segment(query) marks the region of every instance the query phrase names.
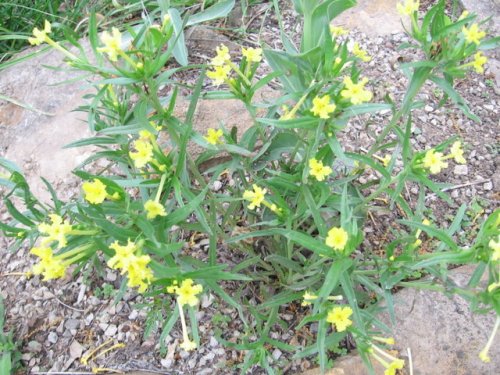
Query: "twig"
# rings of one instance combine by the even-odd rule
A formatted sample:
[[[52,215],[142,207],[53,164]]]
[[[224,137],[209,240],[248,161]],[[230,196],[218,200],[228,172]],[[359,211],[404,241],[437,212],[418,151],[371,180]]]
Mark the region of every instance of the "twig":
[[[413,375],[413,370],[412,357],[411,350],[408,346],[407,350],[409,363],[409,367],[410,375]]]
[[[85,310],[83,309],[79,309],[68,305],[64,303],[60,300],[54,295],[53,294],[53,298],[58,302],[67,308],[78,312],[85,312]]]
[[[469,182],[462,184],[449,187],[441,189],[441,192],[445,192],[447,191],[460,189],[466,187],[484,183],[489,182],[492,180],[490,179],[483,179],[485,180],[481,180]],[[427,199],[431,197],[435,197],[437,195],[434,193],[429,195],[425,198]]]

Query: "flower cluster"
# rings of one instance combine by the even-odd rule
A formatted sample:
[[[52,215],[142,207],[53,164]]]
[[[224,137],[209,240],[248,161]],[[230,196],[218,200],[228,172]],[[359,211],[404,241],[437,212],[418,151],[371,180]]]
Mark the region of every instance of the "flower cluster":
[[[419,9],[419,1],[417,0],[404,0],[404,3],[398,3],[397,5],[397,9],[399,13],[403,15],[410,16]]]
[[[133,141],[132,146],[136,151],[130,151],[129,154],[130,158],[133,160],[134,164],[137,168],[142,168],[154,160],[153,154],[154,144],[153,146],[154,136],[149,132],[144,130],[139,133],[140,136],[137,140]]]
[[[204,290],[201,284],[194,284],[193,279],[185,279],[180,284],[175,280],[172,285],[167,288],[167,293],[177,294],[177,300],[183,334],[183,342],[179,345],[183,350],[188,351],[194,350],[197,346],[195,342],[190,340],[188,335],[183,308],[184,304],[193,307],[199,303],[198,293],[199,294]]]
[[[164,206],[158,202],[153,200],[147,200],[144,205],[147,215],[147,219],[151,220],[157,217],[158,216],[165,216],[167,215]]]
[[[97,52],[106,53],[110,61],[115,62],[118,60],[118,56],[124,54],[124,52],[121,47],[122,43],[122,34],[117,28],[113,27],[111,33],[104,31],[101,36],[101,40],[104,45],[103,47],[97,48]]]
[[[234,71],[246,84],[250,85],[248,78],[249,67],[253,64],[259,64],[262,60],[262,49],[249,47],[248,48],[242,47],[241,52],[247,63],[247,68],[244,74],[237,65],[232,62],[228,47],[222,44],[216,48],[216,56],[211,59],[209,63],[211,70],[207,71],[207,75],[212,81],[215,86],[219,86],[224,83],[230,83],[229,78],[232,71]]]
[[[201,284],[194,284],[193,279],[184,279],[179,286],[177,281],[174,281],[174,285],[168,287],[167,289],[168,293],[177,294],[177,299],[178,303],[182,306],[187,305],[194,307],[199,303],[199,298],[196,296],[204,290]]]
[[[68,221],[63,221],[62,217],[56,214],[50,214],[49,216],[51,223],[42,223],[38,225],[38,229],[40,233],[47,235],[42,241],[42,244],[45,245],[53,241],[57,241],[59,248],[65,247],[67,243],[66,235],[72,231],[72,227]]]
[[[129,239],[127,245],[120,245],[117,240],[108,247],[115,251],[115,255],[106,262],[111,269],[120,269],[122,275],[126,273],[128,277],[128,286],[132,288],[137,286],[140,293],[144,292],[153,279],[153,271],[147,266],[150,262],[150,257],[147,255],[136,255],[139,249],[137,245]]]
[[[465,164],[466,160],[463,155],[464,153],[460,141],[453,142],[453,144],[448,155],[445,156],[442,152],[439,152],[433,149],[428,150],[423,157],[421,166],[429,170],[431,174],[436,174],[440,173],[442,169],[445,169],[449,166],[446,160],[450,159],[454,159],[455,162],[459,164]]]
[[[107,193],[106,186],[101,180],[97,179],[93,179],[92,183],[88,181],[82,184],[82,189],[84,192],[84,197],[89,203],[94,204],[101,204],[106,199],[118,199],[120,195],[119,195],[118,191],[111,195]]]
[[[64,276],[66,271],[67,265],[60,257],[54,256],[52,248],[47,247],[44,246],[40,247],[33,247],[29,252],[38,257],[40,262],[33,266],[32,270],[33,274],[37,275],[41,274],[44,276],[43,280],[46,281],[48,280],[60,278]]]

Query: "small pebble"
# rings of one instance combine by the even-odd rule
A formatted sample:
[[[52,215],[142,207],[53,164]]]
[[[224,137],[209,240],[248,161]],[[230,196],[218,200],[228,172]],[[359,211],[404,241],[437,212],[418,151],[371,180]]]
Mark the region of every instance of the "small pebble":
[[[468,166],[466,165],[458,165],[454,167],[453,173],[456,175],[467,175],[468,173]]]

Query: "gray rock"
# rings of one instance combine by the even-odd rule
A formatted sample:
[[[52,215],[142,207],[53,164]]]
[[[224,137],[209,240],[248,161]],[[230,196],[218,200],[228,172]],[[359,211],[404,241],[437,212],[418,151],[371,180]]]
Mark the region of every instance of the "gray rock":
[[[54,344],[58,341],[58,337],[57,333],[53,332],[50,332],[48,335],[47,339],[50,343]]]
[[[42,348],[42,344],[36,341],[30,341],[27,346],[28,350],[28,351],[32,352],[37,353],[41,352]]]
[[[491,181],[487,181],[489,182],[484,183],[483,188],[484,190],[489,191],[493,189],[493,182]]]
[[[78,329],[80,325],[80,321],[76,319],[68,319],[65,323],[64,325],[65,329],[70,330],[74,330]]]
[[[456,165],[454,168],[453,173],[456,175],[467,175],[468,173],[468,166],[466,165]]]
[[[105,331],[104,334],[106,336],[112,337],[113,336],[117,333],[118,329],[116,325],[112,324],[110,324]]]

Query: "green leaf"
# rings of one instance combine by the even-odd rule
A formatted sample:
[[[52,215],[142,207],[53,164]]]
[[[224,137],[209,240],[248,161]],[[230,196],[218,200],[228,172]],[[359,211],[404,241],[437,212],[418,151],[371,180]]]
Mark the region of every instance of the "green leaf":
[[[436,76],[430,76],[430,80],[432,81],[446,93],[450,98],[465,115],[476,122],[480,122],[479,117],[472,113],[467,105],[465,101],[453,87],[451,84],[444,79]]]
[[[106,137],[93,137],[89,138],[85,138],[68,144],[63,147],[63,148],[67,148],[80,147],[92,145],[99,145],[116,144],[117,142],[118,141],[114,138]]]
[[[203,11],[190,16],[185,26],[189,26],[219,18],[226,17],[234,7],[235,1],[233,0],[228,0],[219,2]]]
[[[263,124],[272,126],[277,128],[288,129],[314,129],[318,126],[320,119],[315,117],[302,117],[294,119],[286,120],[272,119],[264,118],[257,118],[256,121]]]
[[[175,34],[177,38],[175,45],[173,49],[173,54],[175,58],[180,65],[185,66],[188,64],[188,57],[187,59],[188,54],[185,42],[183,30],[184,26],[178,10],[174,8],[170,8],[168,12],[171,18]]]
[[[393,107],[389,104],[383,103],[367,103],[363,104],[355,105],[349,107],[345,109],[341,116],[338,118],[342,120],[346,119],[363,114],[370,113],[379,112],[385,110],[391,109]]]
[[[434,226],[429,226],[425,225],[420,222],[413,221],[407,220],[398,220],[398,222],[404,225],[411,226],[409,227],[420,229],[426,232],[429,236],[437,238],[447,245],[450,249],[454,250],[458,250],[458,247],[455,242],[447,233],[442,230],[432,227]]]

